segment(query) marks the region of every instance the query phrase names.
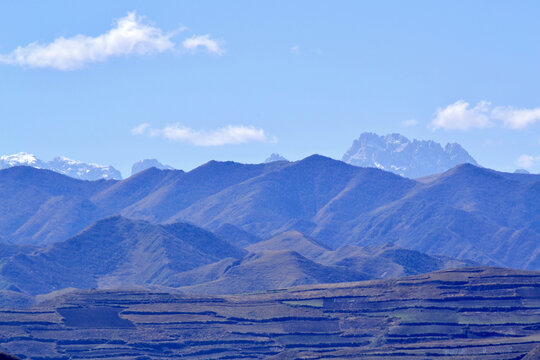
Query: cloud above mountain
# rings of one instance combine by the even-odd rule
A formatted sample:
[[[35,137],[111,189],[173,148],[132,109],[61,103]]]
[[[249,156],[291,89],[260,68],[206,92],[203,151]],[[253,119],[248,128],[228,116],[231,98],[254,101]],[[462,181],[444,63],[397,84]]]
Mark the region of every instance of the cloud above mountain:
[[[94,37],[80,34],[72,37],[60,37],[49,43],[43,44],[36,42],[31,43],[25,46],[19,46],[9,54],[0,54],[0,63],[15,65],[33,68],[52,68],[58,70],[66,71],[79,69],[90,63],[103,62],[110,58],[124,56],[144,56],[176,50],[177,46],[171,39],[177,32],[165,32],[159,28],[148,24],[143,16],[139,16],[134,12],[129,12],[126,16],[117,20],[113,28],[107,32]],[[211,53],[222,54],[223,50],[216,41],[212,40],[209,35],[198,36],[194,35],[183,42],[182,47],[186,50],[192,50],[198,47],[204,47]]]
[[[492,108],[491,103],[487,101],[480,101],[474,106],[463,100],[459,100],[443,108],[437,109],[436,116],[430,124],[431,129],[460,130],[467,130],[475,128],[485,128],[492,127],[499,124],[506,128],[517,130],[531,126],[540,121],[540,107],[529,109],[517,109],[511,106],[497,106]]]
[[[184,40],[182,44],[185,49],[189,51],[194,52],[201,48],[205,49],[209,53],[217,55],[223,55],[224,50],[218,41],[210,38],[210,35],[206,34],[207,35],[198,35],[200,36],[195,35],[191,37]]]
[[[144,123],[137,126],[130,131],[134,135],[143,135],[153,137],[159,137],[174,141],[188,143],[197,146],[216,146],[257,142],[272,142],[277,140],[274,138],[270,139],[263,129],[252,126],[236,125],[228,125],[224,127],[209,130],[201,129],[194,129],[177,123],[168,125],[162,128],[153,128],[149,123]]]
[[[540,163],[540,155],[534,156],[526,154],[521,154],[516,161],[517,165],[522,168],[529,169],[536,165],[538,163]]]

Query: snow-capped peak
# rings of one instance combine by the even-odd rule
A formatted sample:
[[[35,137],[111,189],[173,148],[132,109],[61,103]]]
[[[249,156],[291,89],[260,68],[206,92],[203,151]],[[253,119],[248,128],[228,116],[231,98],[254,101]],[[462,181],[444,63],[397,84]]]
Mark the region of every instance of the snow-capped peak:
[[[32,166],[36,165],[39,161],[35,156],[35,155],[24,152],[21,152],[17,154],[8,155],[4,155],[0,156],[0,168],[3,168],[13,166],[22,166],[20,165]]]
[[[50,170],[72,177],[85,180],[112,179],[121,179],[121,173],[113,167],[90,163],[86,163],[68,158],[64,156],[57,157],[50,161],[46,162],[39,159],[34,155],[28,153],[22,152],[17,154],[0,156],[0,169],[16,166],[29,166],[37,168],[46,169]]]

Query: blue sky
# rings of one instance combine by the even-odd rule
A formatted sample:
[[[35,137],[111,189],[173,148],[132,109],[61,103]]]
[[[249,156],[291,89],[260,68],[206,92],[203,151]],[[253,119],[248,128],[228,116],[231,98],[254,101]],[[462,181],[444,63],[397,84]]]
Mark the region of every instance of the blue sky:
[[[382,134],[397,132],[411,138],[432,139],[442,143],[460,142],[481,165],[509,172],[523,166],[540,173],[540,2],[464,1],[441,2],[429,1],[248,2],[108,1],[0,2],[0,155],[28,151],[47,161],[60,154],[78,160],[114,165],[126,176],[133,162],[152,157],[186,171],[211,159],[258,163],[275,151],[292,160],[317,153],[340,159],[353,140],[366,130]]]

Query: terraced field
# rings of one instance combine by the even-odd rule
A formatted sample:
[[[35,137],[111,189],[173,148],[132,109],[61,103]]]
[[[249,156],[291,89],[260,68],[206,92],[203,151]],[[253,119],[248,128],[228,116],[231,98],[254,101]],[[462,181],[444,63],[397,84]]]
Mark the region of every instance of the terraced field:
[[[71,293],[31,308],[23,309],[4,309],[0,311],[0,350],[25,358],[40,359],[164,359],[170,358],[247,359],[269,358],[282,359],[306,358],[311,359],[350,358],[375,359],[483,359],[487,360],[536,359],[540,351],[540,273],[494,268],[469,268],[445,271],[394,280],[306,286],[260,294],[204,297],[162,292],[136,291],[83,291]]]

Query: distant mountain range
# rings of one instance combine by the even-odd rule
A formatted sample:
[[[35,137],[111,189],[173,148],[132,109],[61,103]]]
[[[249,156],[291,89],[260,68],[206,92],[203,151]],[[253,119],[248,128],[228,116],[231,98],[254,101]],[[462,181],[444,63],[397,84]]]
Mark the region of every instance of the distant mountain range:
[[[0,156],[0,169],[3,169],[15,166],[30,166],[35,168],[51,170],[77,179],[87,180],[110,179],[122,179],[121,173],[112,166],[106,166],[90,163],[86,163],[70,159],[66,157],[57,157],[50,161],[45,161],[38,159],[35,155],[26,153],[19,153],[17,154]]]
[[[540,269],[540,191],[540,175],[503,173],[467,164],[458,166],[444,173],[415,181],[379,169],[358,167],[317,155],[295,162],[275,162],[255,165],[212,161],[191,171],[147,169],[125,180],[80,181],[50,171],[24,167],[14,167],[0,171],[0,237],[4,243],[35,245],[43,245],[61,241],[73,236],[100,219],[119,214],[127,218],[144,220],[156,224],[188,222],[215,232],[227,224],[239,228],[227,239],[242,247],[293,229],[319,241],[326,248],[337,249],[345,245],[366,246],[393,243],[397,246],[433,255],[472,260],[486,264],[527,269]]]
[[[132,175],[152,167],[154,167],[161,170],[173,170],[175,169],[171,166],[163,164],[156,159],[145,159],[137,162],[132,165],[131,174]]]
[[[268,163],[278,161],[288,161],[288,160],[279,154],[275,153],[272,153],[265,161],[265,163]]]
[[[250,245],[245,248],[238,247],[208,231],[186,223],[158,225],[139,220],[131,220],[115,216],[98,221],[72,238],[45,248],[0,244],[0,290],[14,291],[30,295],[46,294],[68,288],[127,288],[135,286],[150,287],[173,287],[188,293],[216,293],[223,294],[273,290],[298,285],[355,281],[378,278],[396,277],[461,266],[477,265],[471,262],[435,257],[387,244],[381,247],[364,249],[359,247],[350,246],[334,251],[296,231],[290,231]],[[230,225],[227,231],[236,231]]]
[[[410,140],[399,134],[390,134],[383,137],[373,133],[362,133],[344,155],[342,161],[359,167],[373,167],[392,172],[408,178],[417,178],[443,172],[459,164],[467,163],[478,165],[474,159],[457,143],[447,144],[444,148],[438,143],[431,141]],[[51,170],[78,179],[87,180],[110,179],[122,179],[121,173],[113,167],[81,162],[63,157],[57,157],[48,162],[39,159],[34,155],[25,153],[0,156],[0,169],[16,166],[29,166],[37,168]],[[161,170],[175,170],[172,166],[163,164],[156,159],[144,159],[132,164],[131,176],[152,167]],[[273,153],[263,162],[268,163],[284,161],[289,161],[278,153]],[[517,173],[526,173],[526,170],[518,169]]]
[[[342,161],[356,166],[373,167],[392,172],[408,178],[417,178],[446,171],[460,164],[467,163],[478,165],[465,149],[456,143],[449,143],[443,148],[438,142],[415,140],[411,141],[402,135],[394,133],[382,136],[372,133],[362,133],[343,156]]]

